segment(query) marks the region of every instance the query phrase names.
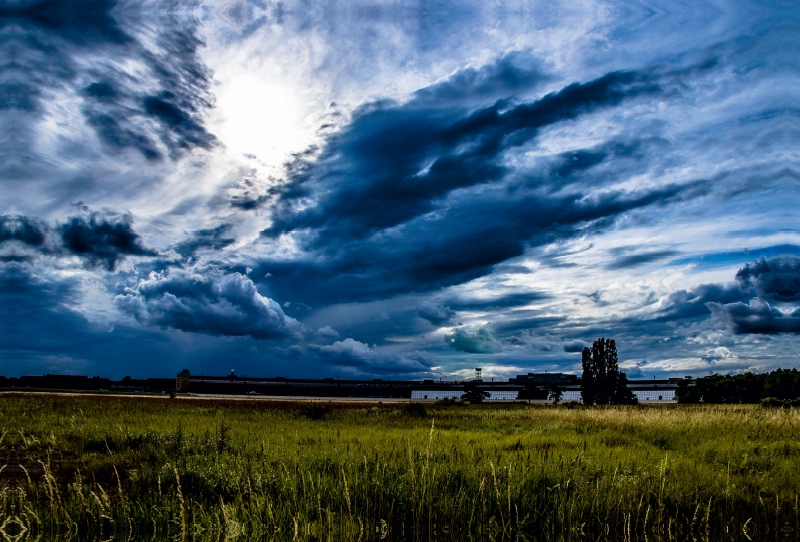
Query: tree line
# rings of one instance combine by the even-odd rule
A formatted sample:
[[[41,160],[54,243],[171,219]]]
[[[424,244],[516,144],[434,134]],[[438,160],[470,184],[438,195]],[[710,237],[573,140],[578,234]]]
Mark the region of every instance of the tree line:
[[[695,379],[688,377],[678,383],[676,397],[679,403],[704,403],[721,404],[728,403],[735,404],[748,403],[753,404],[758,403],[777,406],[800,406],[800,372],[796,369],[778,369],[768,373],[755,374],[750,372],[733,375],[724,375],[716,374]]]

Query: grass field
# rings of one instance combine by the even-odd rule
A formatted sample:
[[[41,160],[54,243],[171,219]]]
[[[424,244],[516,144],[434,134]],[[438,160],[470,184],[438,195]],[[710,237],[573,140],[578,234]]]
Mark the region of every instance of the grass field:
[[[427,407],[427,416],[404,412],[402,404],[330,404],[324,419],[310,419],[326,412],[297,403],[254,400],[37,395],[0,394],[2,521],[1,536],[8,540],[64,539],[291,540],[773,540],[799,541],[800,415],[797,410],[743,406],[562,407],[511,405]]]

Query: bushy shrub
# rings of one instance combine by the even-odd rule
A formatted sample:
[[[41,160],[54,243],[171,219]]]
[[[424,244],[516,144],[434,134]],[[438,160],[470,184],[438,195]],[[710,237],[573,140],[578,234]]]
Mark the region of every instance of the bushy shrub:
[[[470,404],[479,404],[490,397],[490,393],[479,388],[480,382],[478,381],[469,381],[464,383],[464,392],[461,397],[461,401]]]
[[[760,404],[763,406],[774,407],[800,407],[800,398],[796,399],[787,400],[774,397],[767,397],[760,400]]]
[[[298,415],[313,420],[321,420],[325,418],[330,412],[329,408],[312,402],[312,403],[302,408],[298,411]]]
[[[418,417],[425,417],[427,414],[425,407],[420,403],[413,402],[409,402],[404,406],[402,410],[403,414],[407,416]]]

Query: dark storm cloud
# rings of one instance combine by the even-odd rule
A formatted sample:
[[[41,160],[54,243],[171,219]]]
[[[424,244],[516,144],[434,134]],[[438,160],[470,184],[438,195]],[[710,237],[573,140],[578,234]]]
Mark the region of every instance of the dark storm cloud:
[[[649,263],[665,259],[673,256],[679,254],[677,251],[669,250],[662,250],[658,251],[652,251],[629,255],[619,257],[613,262],[607,265],[606,268],[610,270],[616,270],[637,267]]]
[[[82,314],[70,309],[80,305],[81,297],[78,278],[53,280],[30,265],[13,263],[0,266],[0,329],[0,374],[10,376],[40,372],[68,373],[96,371],[107,375],[109,370],[129,371],[132,366],[115,368],[123,359],[132,364],[145,362],[145,370],[155,368],[146,361],[158,355],[159,347],[165,346],[158,337],[147,338],[123,332],[110,333],[108,323],[102,326],[90,323]],[[155,348],[147,348],[148,341],[156,342]]]
[[[258,209],[277,199],[281,193],[281,189],[277,186],[272,186],[265,189],[262,181],[258,181],[258,173],[257,169],[252,169],[242,176],[228,192],[228,196],[231,207],[246,211]],[[295,164],[301,168],[306,165],[303,160],[315,153],[316,147],[311,148],[302,153],[286,166],[289,171],[293,170]],[[255,155],[245,154],[244,157],[255,159]],[[278,184],[276,179],[269,177],[270,182]]]
[[[590,346],[589,343],[582,341],[576,340],[566,342],[563,346],[564,351],[568,353],[575,353],[582,352],[583,348]]]
[[[121,44],[131,39],[122,31],[110,13],[117,2],[106,0],[71,0],[67,2],[58,0],[26,1],[21,2],[6,0],[0,3],[0,28],[5,29],[11,25],[42,31],[46,35],[52,35],[77,45]]]
[[[87,123],[93,128],[100,139],[108,147],[119,150],[131,148],[136,149],[146,158],[150,160],[160,159],[162,155],[155,142],[136,126],[129,123],[127,117],[99,112],[88,109],[85,113]]]
[[[741,334],[757,334],[800,333],[800,308],[790,313],[785,313],[772,306],[765,300],[758,298],[752,298],[748,304],[740,302],[727,304],[709,303],[708,305],[715,317],[727,324],[734,333]]]
[[[561,162],[555,172],[559,177],[566,178],[594,167],[600,164],[610,157],[607,152],[590,150],[581,150],[562,154],[561,157]]]
[[[422,303],[417,308],[417,312],[418,316],[437,326],[450,322],[455,317],[456,312],[448,307],[441,305],[436,305],[428,303]]]
[[[0,215],[0,243],[11,241],[17,241],[33,247],[41,247],[45,242],[45,237],[48,231],[46,224],[33,218],[19,215]]]
[[[449,302],[450,306],[457,310],[466,310],[489,311],[508,309],[529,304],[548,299],[549,295],[539,292],[519,292],[501,295],[493,298],[475,299],[455,299]]]
[[[167,148],[173,157],[196,148],[208,149],[217,144],[216,138],[206,130],[203,124],[205,111],[214,104],[210,91],[212,75],[199,59],[199,50],[203,43],[196,35],[194,21],[180,16],[178,12],[165,11],[162,32],[154,39],[156,47],[149,49],[139,46],[128,47],[126,53],[146,65],[155,83],[146,93],[140,90],[141,82],[132,80],[126,73],[112,71],[113,81],[108,80],[109,74],[105,73],[86,87],[83,94],[86,98],[84,112],[88,122],[94,127],[99,137],[111,148],[135,148],[150,160],[160,158],[159,142]],[[136,24],[140,17],[125,11],[131,23]],[[156,130],[151,132],[143,121],[155,122]]]
[[[108,365],[109,352],[117,350],[108,348],[103,339],[109,335],[106,330],[95,329],[84,317],[68,309],[80,303],[76,280],[64,280],[54,281],[38,274],[32,266],[25,264],[0,264],[0,327],[0,374],[7,376],[16,376],[38,372],[71,373],[85,369],[82,365],[87,350],[99,346],[103,352],[101,365]],[[127,350],[127,345],[119,349]]]
[[[310,344],[308,349],[318,360],[326,364],[349,368],[358,373],[386,374],[425,375],[429,373],[431,366],[436,365],[436,358],[424,352],[416,351],[401,353],[381,352],[371,348],[366,344],[350,338],[341,341],[337,341],[330,345],[324,345]]]
[[[513,318],[495,321],[492,323],[494,330],[497,335],[504,336],[521,331],[541,329],[550,329],[565,322],[566,318],[558,316],[537,316],[539,317],[521,318]]]
[[[82,258],[92,267],[102,266],[110,271],[114,270],[118,261],[126,256],[154,256],[158,253],[154,250],[144,247],[139,236],[133,229],[133,223],[131,215],[112,215],[106,216],[94,212],[84,216],[84,215],[72,217],[59,226],[58,230],[62,239],[64,249],[68,252]]]
[[[777,302],[791,302],[800,301],[800,257],[792,255],[784,255],[767,259],[762,258],[747,265],[736,273],[736,279],[743,289],[753,288],[760,297]]]
[[[77,256],[84,260],[88,267],[102,267],[109,271],[113,271],[119,261],[127,256],[155,256],[158,252],[144,246],[140,237],[134,230],[132,216],[125,214],[106,214],[90,211],[82,206],[82,214],[68,218],[64,223],[57,223],[53,228],[42,220],[33,217],[18,215],[0,215],[0,245],[12,252],[3,256],[6,260],[17,261],[31,261],[35,256],[44,255],[53,257],[68,256]],[[24,253],[18,254],[19,250],[25,248]]]
[[[0,264],[0,347],[0,375],[16,376],[49,372],[55,374],[73,373],[121,378],[126,375],[137,377],[168,377],[183,368],[209,372],[219,371],[220,360],[236,360],[236,368],[252,373],[265,370],[265,356],[269,363],[278,357],[254,350],[254,341],[246,337],[215,342],[211,337],[196,336],[190,343],[168,334],[139,329],[108,321],[106,314],[99,319],[91,307],[81,306],[82,297],[79,278],[53,280],[33,266],[22,264]],[[101,320],[101,324],[89,322],[88,317],[95,321]],[[81,307],[82,311],[70,310]],[[313,368],[308,375],[313,376]]]
[[[656,95],[662,90],[655,75],[642,72],[614,72],[587,83],[575,83],[532,102],[517,104],[502,100],[473,112],[453,108],[445,101],[434,107],[412,101],[402,106],[391,103],[372,104],[356,114],[352,123],[330,140],[317,162],[307,165],[285,188],[274,224],[263,233],[271,237],[284,231],[315,228],[319,245],[340,237],[362,238],[377,230],[391,227],[433,210],[435,202],[453,190],[500,180],[508,171],[497,160],[501,153],[524,144],[536,136],[541,128],[638,97]],[[315,204],[295,213],[294,205],[297,200],[317,194],[321,196]]]
[[[250,196],[248,193],[243,195],[239,195],[232,197],[230,203],[232,207],[247,211],[258,209],[272,199],[272,195],[264,194],[254,196]]]
[[[765,258],[769,259],[778,256],[784,256],[789,255],[800,256],[800,246],[791,244],[783,244],[759,248],[715,253],[709,253],[677,259],[670,263],[677,265],[683,265],[688,264],[708,266],[719,266],[741,264],[743,260],[754,258]],[[753,235],[758,236],[766,235],[766,232],[753,232]]]
[[[657,71],[613,72],[586,83],[574,83],[531,102],[500,101],[476,110],[453,107],[446,99],[436,100],[442,82],[404,105],[380,102],[364,106],[349,125],[330,137],[319,156],[299,159],[290,166],[290,182],[280,188],[272,226],[262,233],[269,240],[291,230],[304,254],[293,260],[263,261],[256,276],[271,275],[265,286],[282,297],[301,300],[312,305],[377,299],[404,293],[430,291],[475,279],[490,272],[495,266],[528,250],[589,228],[596,230],[611,226],[619,215],[638,208],[684,200],[706,192],[708,183],[701,182],[629,192],[602,190],[603,185],[617,179],[613,164],[605,164],[606,157],[622,157],[647,167],[650,150],[663,142],[648,136],[647,141],[613,141],[576,153],[565,153],[535,175],[512,170],[505,160],[508,152],[532,141],[542,128],[635,100],[659,98],[664,93]],[[483,307],[487,310],[532,301],[532,298],[492,302]],[[502,72],[496,67],[481,76],[487,79]],[[592,178],[592,171],[602,166],[602,172]]]
[[[160,274],[153,274],[147,279],[140,280],[135,287],[116,297],[116,304],[121,310],[134,316],[139,322],[164,328],[222,336],[249,336],[255,339],[275,339],[298,336],[302,326],[295,320],[285,315],[279,304],[273,300],[260,295],[256,287],[248,277],[239,273],[225,273],[212,265],[203,268],[185,269],[172,268]]]
[[[682,290],[671,294],[662,307],[659,321],[673,321],[688,318],[695,318],[712,314],[714,319],[738,334],[800,333],[800,311],[795,304],[783,309],[770,305],[770,301],[776,303],[795,303],[800,300],[800,258],[792,255],[783,255],[766,259],[762,258],[744,266],[735,275],[735,284],[703,284],[690,291]]]
[[[29,265],[12,263],[0,265],[0,303],[3,309],[0,313],[0,335],[2,342],[0,350],[24,348],[34,336],[38,347],[46,349],[54,337],[63,335],[64,330],[85,329],[85,323],[63,307],[77,300],[74,290],[74,284],[69,281],[53,282],[36,276]]]
[[[150,160],[162,157],[162,145],[174,156],[194,148],[211,148],[217,141],[203,126],[204,113],[212,104],[210,92],[211,75],[199,59],[199,49],[202,43],[196,36],[195,22],[187,11],[176,8],[141,11],[145,6],[102,0],[97,2],[82,0],[45,0],[30,2],[0,2],[0,61],[2,68],[0,79],[0,108],[36,113],[43,89],[70,88],[84,100],[83,113],[86,121],[109,149],[136,149]],[[135,77],[129,69],[119,68],[126,62],[137,67]],[[147,32],[160,27],[159,34],[145,36],[140,32]],[[24,118],[17,118],[18,122],[29,122]]]
[[[491,330],[485,327],[482,327],[475,330],[456,329],[453,334],[445,336],[445,340],[449,346],[455,350],[475,354],[492,354],[497,352],[498,348],[498,342]]]
[[[500,340],[505,347],[504,350],[509,351],[509,346],[512,350],[523,349],[524,351],[570,353],[581,352],[584,347],[590,344],[580,340],[564,340],[560,337],[547,332],[542,334],[526,330],[518,335],[504,337]]]
[[[84,0],[68,1],[51,0],[18,2],[5,0],[0,3],[0,109],[12,109],[31,113],[39,110],[39,101],[43,90],[58,83],[75,79],[76,69],[71,52],[99,47],[123,46],[129,39],[110,14],[114,2]]]
[[[419,90],[415,94],[415,103],[417,107],[424,105],[438,106],[442,101],[453,105],[460,104],[467,105],[479,103],[486,100],[495,101],[500,98],[523,94],[530,91],[552,78],[541,70],[533,55],[519,51],[514,51],[480,68],[468,68],[460,70],[444,81]]]
[[[190,234],[188,239],[179,243],[175,247],[175,251],[184,256],[194,256],[198,250],[220,250],[232,244],[236,241],[235,237],[229,236],[233,224],[222,224],[214,228],[198,230]]]
[[[510,199],[504,189],[462,196],[436,217],[415,219],[396,231],[379,233],[363,240],[332,240],[312,258],[293,261],[279,260],[261,263],[258,277],[269,274],[268,287],[285,298],[299,300],[312,305],[323,303],[376,299],[405,293],[429,291],[475,279],[490,272],[495,265],[524,253],[526,246],[541,244],[572,235],[581,225],[600,219],[612,218],[629,210],[678,200],[695,189],[675,186],[638,194],[607,193],[588,199],[575,195],[548,199],[535,194],[519,194]]]
[[[703,284],[689,291],[685,290],[680,290],[671,294],[662,306],[660,320],[675,320],[705,316],[710,313],[708,303],[727,304],[749,300],[753,295],[743,291],[735,285]]]

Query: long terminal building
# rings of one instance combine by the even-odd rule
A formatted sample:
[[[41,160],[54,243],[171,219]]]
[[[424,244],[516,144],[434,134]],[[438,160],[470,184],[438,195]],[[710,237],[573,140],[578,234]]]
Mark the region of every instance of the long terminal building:
[[[129,393],[170,393],[227,396],[253,396],[284,398],[341,399],[353,398],[368,399],[401,399],[417,401],[434,401],[444,399],[459,399],[467,386],[474,386],[489,394],[487,401],[547,400],[547,393],[543,388],[549,384],[558,384],[564,389],[562,401],[580,401],[580,378],[576,375],[561,373],[530,373],[505,380],[483,379],[476,368],[476,378],[466,381],[436,380],[431,379],[415,380],[372,379],[366,380],[327,378],[314,379],[280,376],[265,378],[238,376],[233,372],[225,376],[210,376],[191,374],[188,369],[178,373],[175,379],[159,378],[113,380],[99,377],[64,375],[23,376],[18,378],[0,377],[0,389],[17,390],[87,391]],[[663,380],[630,380],[629,386],[641,402],[673,401],[680,377]],[[532,393],[526,384],[531,381],[540,387]]]

